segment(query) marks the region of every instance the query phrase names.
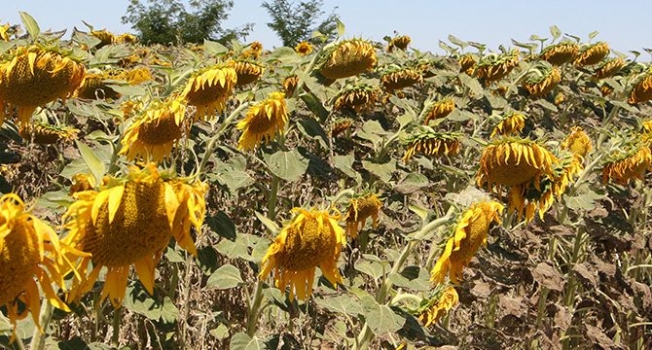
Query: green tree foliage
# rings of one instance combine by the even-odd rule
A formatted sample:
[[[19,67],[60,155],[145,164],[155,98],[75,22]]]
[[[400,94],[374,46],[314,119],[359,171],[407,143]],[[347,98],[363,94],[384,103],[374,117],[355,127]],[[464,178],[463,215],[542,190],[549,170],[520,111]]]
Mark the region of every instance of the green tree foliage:
[[[275,31],[285,46],[293,47],[302,41],[305,41],[311,38],[313,32],[317,31],[325,35],[328,39],[332,39],[336,36],[338,15],[333,12],[324,20],[318,23],[319,18],[326,13],[321,9],[323,5],[323,0],[317,0],[301,1],[297,2],[285,0],[274,0],[270,2],[263,2],[262,7],[266,9],[272,18],[271,22],[267,23],[268,27]]]
[[[205,39],[226,42],[231,40],[245,37],[252,28],[253,24],[247,24],[242,27],[234,29],[224,29],[221,24],[228,18],[228,13],[233,5],[233,1],[227,0],[194,0],[189,2],[190,12],[181,0],[131,0],[126,15],[122,17],[122,23],[131,24],[133,29],[137,31],[141,41],[146,44],[202,43]]]

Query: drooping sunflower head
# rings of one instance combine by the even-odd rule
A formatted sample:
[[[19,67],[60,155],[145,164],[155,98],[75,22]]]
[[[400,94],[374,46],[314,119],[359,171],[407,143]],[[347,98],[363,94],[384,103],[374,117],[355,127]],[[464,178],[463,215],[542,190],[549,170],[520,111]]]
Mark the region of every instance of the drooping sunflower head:
[[[70,250],[59,242],[58,236],[48,224],[35,217],[25,210],[24,202],[14,193],[3,195],[0,199],[0,307],[5,307],[6,315],[15,327],[17,320],[24,318],[30,311],[34,322],[39,328],[40,296],[38,282],[43,293],[52,305],[65,311],[70,311],[53,289],[52,283],[64,288],[64,276],[71,266],[62,258],[64,254],[71,254]],[[20,304],[26,308],[22,310]]]
[[[313,47],[309,42],[303,41],[296,45],[295,50],[296,52],[302,56],[304,56],[308,55],[313,51]]]
[[[652,133],[652,119],[650,119],[643,121],[641,124],[642,132],[645,133]]]
[[[464,54],[459,58],[458,62],[460,66],[460,72],[463,72],[469,75],[473,74],[475,67],[477,64],[477,62],[472,54]]]
[[[476,177],[477,185],[491,191],[502,186],[515,186],[531,182],[538,183],[543,176],[552,176],[553,166],[557,161],[556,157],[548,150],[534,141],[515,137],[501,137],[489,143],[483,150],[480,161],[480,167]]]
[[[268,98],[250,107],[244,119],[237,124],[237,129],[244,131],[239,139],[238,148],[244,150],[252,150],[262,142],[268,142],[279,133],[283,131],[288,120],[288,111],[284,93],[280,92],[274,92],[269,94]]]
[[[384,90],[390,93],[401,90],[404,88],[412,86],[419,83],[423,83],[423,78],[420,72],[408,67],[403,67],[392,64],[382,69],[382,72],[380,82]]]
[[[388,45],[387,52],[393,52],[395,48],[396,49],[403,51],[407,50],[408,45],[411,43],[411,39],[409,36],[405,35],[400,35],[402,36],[397,36],[391,39]]]
[[[583,47],[578,54],[574,62],[575,65],[582,67],[587,66],[594,65],[598,63],[604,59],[609,53],[610,49],[606,42],[598,42],[594,44],[589,44]]]
[[[641,74],[634,80],[633,87],[629,94],[628,103],[633,104],[640,103],[652,100],[652,68]]]
[[[131,265],[133,264],[141,282],[149,293],[153,293],[154,269],[172,236],[180,246],[194,255],[196,251],[191,234],[191,227],[200,230],[206,210],[204,196],[208,187],[200,182],[190,184],[170,173],[160,171],[151,163],[142,168],[133,165],[124,178],[108,178],[98,192],[92,189],[74,194],[75,201],[64,215],[64,222],[69,234],[62,240],[67,244],[81,251],[91,253],[91,257],[80,260],[78,270],[86,275],[82,282],[74,282],[68,295],[68,300],[77,300],[91,289],[103,267],[108,268],[101,299],[108,297],[115,308],[120,307],[125,291]],[[92,271],[87,271],[92,260]]]
[[[241,86],[250,84],[255,82],[260,79],[264,71],[264,66],[261,64],[254,61],[248,60],[232,60],[227,62],[227,65],[235,69],[237,76],[236,86]]]
[[[598,68],[594,74],[594,78],[599,80],[600,79],[604,79],[613,76],[621,70],[626,64],[625,60],[621,57],[616,57],[610,59],[603,64]]]
[[[315,268],[319,267],[324,277],[335,286],[343,282],[337,266],[342,246],[346,244],[346,236],[343,228],[338,225],[339,213],[332,215],[327,211],[322,211],[314,209],[308,210],[301,208],[294,208],[292,211],[295,215],[291,221],[286,224],[270,246],[262,261],[261,279],[265,279],[273,270],[276,287],[283,291],[289,286],[289,297],[292,301],[295,296],[300,300],[305,300],[312,295]]]
[[[501,54],[494,53],[490,53],[482,57],[480,61],[476,66],[474,70],[474,75],[478,78],[483,80],[487,84],[500,80],[506,76],[518,65],[519,59],[519,54],[518,50],[513,50],[512,52],[500,53]]]
[[[431,280],[436,283],[442,283],[448,274],[452,282],[458,284],[462,277],[462,272],[464,267],[469,265],[473,257],[482,244],[485,246],[490,225],[495,222],[499,224],[502,222],[501,217],[505,207],[500,203],[493,201],[482,201],[474,204],[462,214],[456,225],[454,235],[450,237],[442,254],[431,271]]]
[[[108,72],[90,72],[86,74],[82,84],[75,92],[75,97],[83,99],[116,99],[120,97],[120,94],[110,87],[105,80],[110,78]]]
[[[460,149],[462,134],[455,132],[437,132],[426,126],[422,126],[400,142],[408,147],[402,159],[406,163],[415,155],[420,154],[431,157],[454,156],[458,154]]]
[[[119,44],[134,44],[138,42],[138,37],[132,34],[128,33],[123,33],[123,34],[116,36],[114,40],[114,43]]]
[[[262,55],[263,47],[262,43],[258,41],[254,41],[246,48],[244,49],[240,55],[241,58],[246,60],[250,59],[257,60]]]
[[[580,49],[578,44],[570,41],[562,41],[562,42],[552,45],[546,47],[540,55],[540,59],[548,62],[553,65],[558,66],[562,65],[571,61],[575,59]]]
[[[364,226],[368,218],[371,217],[373,228],[377,228],[379,215],[382,203],[375,193],[367,194],[362,194],[354,197],[349,202],[345,219],[346,221],[346,234],[353,239],[357,238],[358,233]]]
[[[372,70],[377,65],[376,51],[372,43],[362,39],[351,39],[335,43],[325,49],[322,54],[317,65],[317,71],[326,78],[331,79],[338,79],[350,77]]]
[[[372,109],[374,105],[377,101],[379,96],[379,91],[377,87],[364,83],[360,83],[356,84],[347,84],[334,98],[334,102],[333,106],[334,110],[340,111],[346,109],[359,113]]]
[[[519,135],[524,130],[526,117],[523,113],[515,111],[511,111],[504,114],[501,119],[499,123],[495,126],[490,136],[492,138],[497,135],[504,136]]]
[[[79,130],[71,127],[50,125],[49,124],[35,123],[31,123],[27,124],[19,125],[19,133],[22,138],[29,142],[33,142],[37,144],[53,144],[69,142],[75,139]]]
[[[147,161],[159,162],[168,157],[174,146],[182,138],[185,128],[186,115],[185,117],[186,106],[177,99],[171,98],[164,101],[155,101],[150,104],[140,117],[132,122],[125,131],[121,142],[122,148],[119,153],[126,156],[128,160],[141,159]]]
[[[573,127],[571,131],[564,141],[560,145],[562,149],[566,149],[568,150],[581,159],[585,159],[586,155],[592,150],[592,142],[590,138],[586,132],[580,127]]]
[[[94,37],[100,40],[100,43],[95,47],[100,48],[104,46],[113,44],[116,40],[116,36],[112,33],[106,30],[107,29],[103,29],[101,30],[91,30],[89,34]]]
[[[417,312],[415,312],[419,319],[424,325],[426,328],[436,323],[454,307],[459,303],[459,297],[454,287],[453,286],[449,286],[426,302],[428,303],[421,306]]]
[[[522,84],[524,89],[528,92],[530,96],[537,98],[547,95],[561,80],[561,73],[559,69],[544,61],[542,61],[535,65],[526,73]]]
[[[4,115],[4,105],[7,104],[11,107],[17,107],[19,123],[27,123],[36,108],[59,98],[69,98],[81,84],[84,78],[85,71],[84,66],[69,55],[55,48],[45,48],[38,45],[33,45],[28,47],[18,47],[13,53],[13,57],[7,62],[0,65],[0,104],[2,111],[1,115]]]
[[[72,195],[75,193],[85,191],[92,190],[96,188],[96,182],[95,178],[92,174],[84,173],[78,173],[73,176],[71,180],[72,184],[69,191],[69,194]]]
[[[9,41],[12,33],[10,32],[11,26],[9,23],[7,23],[3,25],[0,25],[0,39],[4,41]]]
[[[436,102],[427,104],[421,114],[424,115],[424,124],[428,125],[430,121],[439,119],[444,118],[454,111],[455,107],[455,101],[451,98],[445,98]]]
[[[352,119],[348,118],[340,118],[333,121],[330,126],[330,133],[331,137],[336,138],[347,130],[348,130],[352,127],[354,122]]]
[[[298,85],[299,81],[299,79],[297,75],[290,75],[285,78],[282,83],[283,89],[285,96],[292,97]]]
[[[188,81],[180,97],[183,100],[188,104],[196,107],[195,120],[203,119],[205,120],[213,118],[216,113],[220,113],[226,108],[226,102],[231,95],[234,88],[238,80],[238,76],[236,71],[232,65],[220,63],[197,71]]]
[[[609,155],[607,162],[603,165],[602,178],[604,184],[610,181],[624,185],[633,179],[644,179],[645,172],[652,164],[652,153],[650,149],[650,145],[646,142],[639,140],[634,140],[625,145],[624,149],[618,150]]]

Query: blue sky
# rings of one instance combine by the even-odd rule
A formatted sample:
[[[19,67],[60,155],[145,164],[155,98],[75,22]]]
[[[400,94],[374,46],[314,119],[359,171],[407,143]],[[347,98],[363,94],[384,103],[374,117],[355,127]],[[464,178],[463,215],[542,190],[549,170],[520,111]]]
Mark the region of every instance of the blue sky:
[[[469,0],[463,1],[405,0],[401,1],[363,0],[325,0],[324,10],[329,13],[334,7],[346,26],[346,37],[360,36],[379,41],[386,35],[392,35],[394,31],[412,36],[412,47],[425,51],[441,52],[437,43],[452,34],[463,40],[485,43],[494,50],[501,44],[511,47],[511,39],[527,41],[531,34],[548,37],[550,25],[556,24],[563,32],[578,36],[587,41],[587,34],[595,30],[601,32],[595,40],[607,41],[612,48],[624,52],[652,46],[652,1],[646,0],[619,1],[601,0],[555,0],[541,1],[519,0]],[[121,23],[121,18],[125,13],[130,0],[58,0],[2,0],[3,10],[0,14],[0,23],[20,23],[19,11],[26,11],[35,18],[43,30],[48,29],[57,30],[77,28],[86,30],[83,20],[99,29],[104,28],[117,33],[132,31],[129,26]],[[225,27],[236,27],[248,23],[255,23],[254,31],[246,40],[260,40],[268,49],[281,43],[266,25],[269,20],[267,12],[260,5],[262,0],[236,1]]]

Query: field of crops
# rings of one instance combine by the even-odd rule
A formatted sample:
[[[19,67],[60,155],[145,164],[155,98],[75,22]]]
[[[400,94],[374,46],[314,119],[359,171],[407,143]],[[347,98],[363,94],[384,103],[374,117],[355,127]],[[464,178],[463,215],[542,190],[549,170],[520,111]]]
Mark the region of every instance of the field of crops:
[[[379,42],[347,37],[341,24],[338,39],[270,49],[257,42],[176,46],[142,45],[130,34],[116,35],[103,30],[75,31],[68,41],[60,33],[42,32],[30,16],[22,12],[23,24],[0,26],[0,311],[0,348],[30,349],[652,349],[652,228],[648,221],[652,197],[648,170],[652,165],[652,70],[646,56],[618,54],[593,33],[583,40],[551,27],[549,38],[532,37],[530,42],[508,41],[497,51],[450,36],[439,44],[445,55],[413,49],[406,34]]]

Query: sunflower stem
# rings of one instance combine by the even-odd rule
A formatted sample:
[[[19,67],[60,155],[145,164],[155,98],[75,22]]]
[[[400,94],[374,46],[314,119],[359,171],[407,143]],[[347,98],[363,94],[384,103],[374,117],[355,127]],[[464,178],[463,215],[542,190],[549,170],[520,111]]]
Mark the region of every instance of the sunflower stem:
[[[279,187],[280,179],[277,175],[271,174],[272,176],[271,187],[268,200],[267,207],[268,211],[267,216],[270,220],[274,220],[277,202],[278,197],[277,196]]]
[[[254,298],[252,302],[248,313],[247,322],[247,334],[251,337],[253,337],[255,333],[258,317],[260,313],[263,297],[262,290],[263,292],[263,284],[259,279],[256,284],[256,289],[254,294]]]
[[[35,328],[30,346],[30,349],[40,350],[44,349],[45,345],[45,332],[51,319],[53,314],[54,308],[48,300],[44,298],[43,304],[39,318],[39,322],[42,328]]]
[[[122,313],[122,307],[120,307],[114,310],[113,325],[113,331],[112,338],[111,342],[113,347],[118,348],[119,346],[119,342],[120,328]]]

